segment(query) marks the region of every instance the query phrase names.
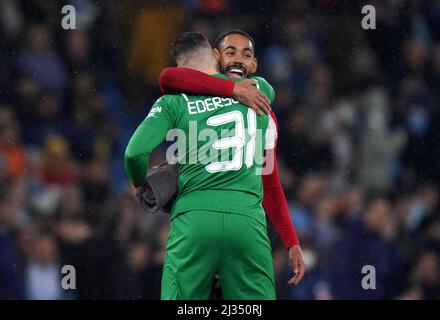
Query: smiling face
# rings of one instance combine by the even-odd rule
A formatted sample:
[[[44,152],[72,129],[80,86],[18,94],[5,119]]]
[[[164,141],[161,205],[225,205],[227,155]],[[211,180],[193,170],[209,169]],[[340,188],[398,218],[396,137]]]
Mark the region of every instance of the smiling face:
[[[254,54],[254,47],[251,41],[246,37],[240,34],[230,34],[224,38],[217,48],[214,49],[214,53],[219,61],[221,72],[231,78],[245,78],[249,75],[255,73],[257,68],[257,60]]]

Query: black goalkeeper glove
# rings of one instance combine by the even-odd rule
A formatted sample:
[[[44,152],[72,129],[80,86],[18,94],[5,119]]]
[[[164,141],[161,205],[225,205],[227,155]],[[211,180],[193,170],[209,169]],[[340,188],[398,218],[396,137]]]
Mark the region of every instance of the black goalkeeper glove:
[[[173,165],[165,162],[157,167],[153,167],[146,179],[136,190],[136,196],[141,207],[143,209],[149,213],[156,213],[160,211],[170,213],[172,204],[174,202],[177,191],[177,184],[178,174],[177,165]]]

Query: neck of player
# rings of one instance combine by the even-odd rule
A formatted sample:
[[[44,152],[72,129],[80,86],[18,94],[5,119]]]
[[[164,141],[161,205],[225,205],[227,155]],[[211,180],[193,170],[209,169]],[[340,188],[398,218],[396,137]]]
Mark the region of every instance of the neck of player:
[[[180,64],[177,66],[182,67],[184,67],[194,69],[207,74],[211,75],[219,73],[218,64],[216,59],[213,59],[209,57],[208,58],[204,57],[199,58],[201,59],[193,59],[184,61]]]

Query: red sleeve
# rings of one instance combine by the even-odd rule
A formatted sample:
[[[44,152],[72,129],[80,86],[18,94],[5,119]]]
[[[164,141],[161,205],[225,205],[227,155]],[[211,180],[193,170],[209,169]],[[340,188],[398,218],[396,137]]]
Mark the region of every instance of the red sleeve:
[[[285,196],[279,177],[276,158],[276,148],[266,151],[266,158],[269,156],[273,157],[273,170],[271,174],[262,176],[264,193],[263,204],[264,209],[282,240],[286,249],[290,248],[291,246],[299,244],[299,241],[293,224],[291,220]],[[275,114],[271,110],[271,115],[276,125],[278,131],[278,125]]]
[[[234,81],[212,76],[197,70],[183,67],[170,67],[163,70],[162,71],[159,78],[159,82],[162,94],[173,92],[181,92],[191,94],[202,94],[214,96],[232,97],[235,83]]]

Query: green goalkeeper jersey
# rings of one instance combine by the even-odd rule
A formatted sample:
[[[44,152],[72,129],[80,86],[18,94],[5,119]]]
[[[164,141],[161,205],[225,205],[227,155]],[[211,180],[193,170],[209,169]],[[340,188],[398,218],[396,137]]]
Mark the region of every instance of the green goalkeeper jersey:
[[[230,98],[181,94],[166,94],[156,101],[148,115],[135,132],[127,147],[125,162],[127,174],[136,186],[141,184],[146,176],[149,156],[152,150],[165,140],[176,141],[167,149],[167,160],[174,154],[178,160],[179,177],[177,198],[173,205],[172,218],[181,213],[191,210],[204,210],[236,213],[251,216],[265,223],[265,217],[261,202],[263,195],[261,173],[263,165],[264,150],[275,147],[276,128],[269,115],[257,116],[253,110]],[[256,77],[259,89],[273,102],[274,98],[274,89],[262,78]],[[224,74],[215,76],[227,78]]]

